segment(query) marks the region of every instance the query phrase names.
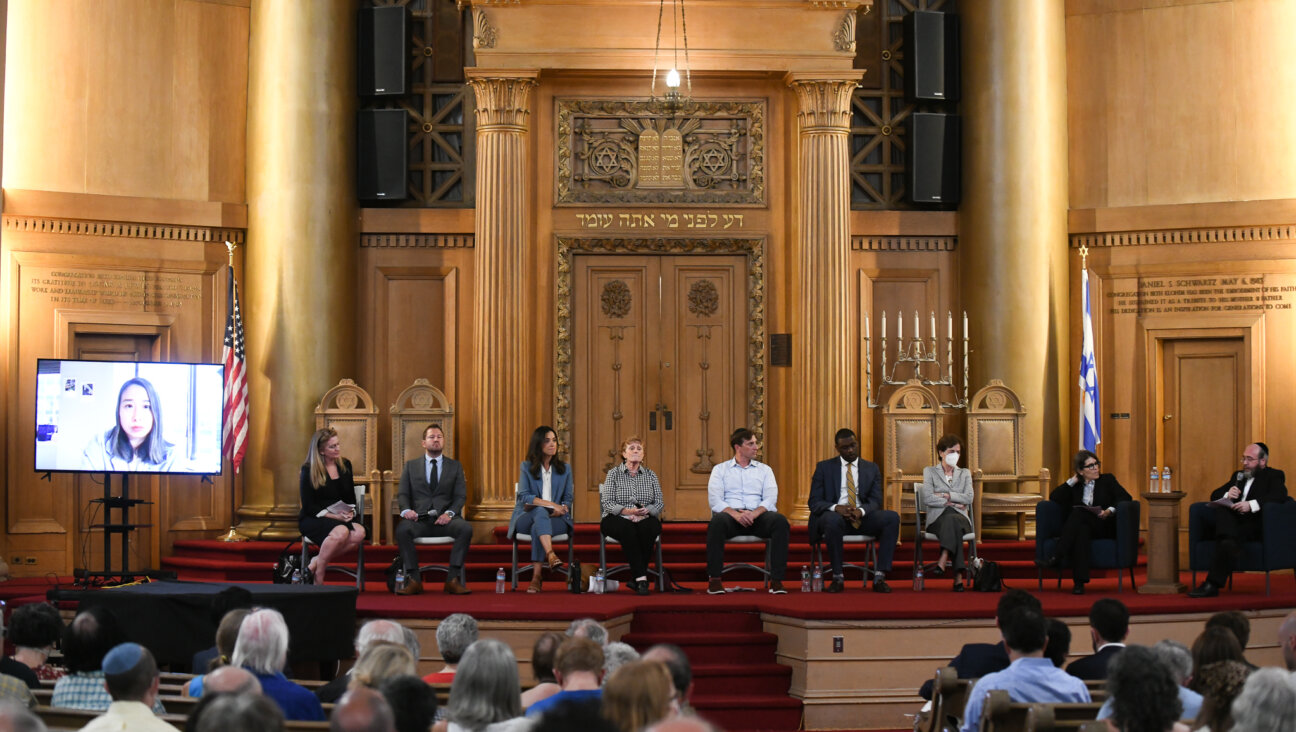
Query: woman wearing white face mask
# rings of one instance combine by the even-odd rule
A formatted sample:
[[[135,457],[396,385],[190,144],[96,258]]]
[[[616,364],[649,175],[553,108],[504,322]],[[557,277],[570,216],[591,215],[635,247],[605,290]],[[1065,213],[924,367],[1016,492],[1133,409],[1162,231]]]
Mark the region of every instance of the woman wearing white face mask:
[[[927,519],[926,531],[936,535],[941,549],[937,565],[932,574],[941,575],[953,559],[954,591],[964,591],[961,575],[967,572],[963,536],[973,530],[967,513],[974,497],[971,475],[968,469],[957,467],[962,447],[960,438],[948,434],[938,441],[937,450],[941,461],[939,465],[926,467],[921,491]]]

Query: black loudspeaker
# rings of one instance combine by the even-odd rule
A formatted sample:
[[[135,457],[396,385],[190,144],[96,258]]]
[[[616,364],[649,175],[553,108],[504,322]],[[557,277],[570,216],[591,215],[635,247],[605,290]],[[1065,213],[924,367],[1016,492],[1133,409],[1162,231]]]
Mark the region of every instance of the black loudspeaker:
[[[406,196],[408,113],[402,109],[388,110],[359,110],[357,124],[357,195],[360,200],[377,201],[404,200]]]
[[[406,65],[409,59],[408,38],[406,27],[406,8],[402,6],[387,6],[361,9],[358,16],[358,32],[357,45],[358,67],[357,83],[359,96],[400,95],[406,93]]]
[[[925,113],[915,113],[910,116],[908,142],[906,152],[906,184],[910,201],[917,204],[938,204],[950,207],[957,206],[961,196],[961,133],[960,117],[956,115]]]
[[[950,13],[914,11],[903,19],[903,41],[905,94],[911,100],[956,101],[960,98],[960,49],[958,16]]]

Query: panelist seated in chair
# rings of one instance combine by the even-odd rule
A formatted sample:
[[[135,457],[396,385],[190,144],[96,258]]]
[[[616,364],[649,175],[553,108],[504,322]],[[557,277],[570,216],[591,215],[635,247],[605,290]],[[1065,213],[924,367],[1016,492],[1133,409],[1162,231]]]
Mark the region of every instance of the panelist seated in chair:
[[[652,550],[661,532],[660,516],[664,507],[663,496],[658,478],[652,470],[643,465],[645,451],[641,438],[632,436],[624,440],[621,447],[623,463],[610,469],[600,490],[600,501],[602,513],[600,528],[603,534],[614,539],[621,544],[632,578],[626,585],[639,595],[649,595],[648,565]]]
[[[1241,543],[1262,539],[1261,513],[1267,504],[1284,502],[1288,496],[1284,472],[1268,466],[1269,448],[1261,441],[1246,446],[1241,460],[1243,469],[1237,472],[1224,485],[1212,491],[1210,509],[1205,515],[1206,526],[1216,541],[1216,547],[1206,581],[1189,593],[1189,597],[1215,597],[1227,580],[1241,551]]]
[[[542,425],[534,430],[529,442],[526,459],[520,466],[517,500],[508,531],[510,537],[519,534],[531,536],[532,580],[526,592],[538,593],[542,590],[543,569],[560,570],[564,564],[553,550],[552,536],[572,533],[572,519],[571,512],[574,499],[574,482],[572,469],[558,454],[558,444],[555,431],[551,427]]]
[[[873,592],[887,593],[891,591],[885,580],[885,573],[890,571],[899,531],[899,514],[882,508],[881,475],[877,465],[859,457],[859,444],[855,433],[846,427],[837,431],[834,441],[838,457],[819,462],[813,475],[808,500],[810,542],[822,541],[827,545],[832,571],[832,580],[825,592],[840,593],[844,587],[843,558],[843,535],[860,534],[876,537],[878,544],[878,560],[873,577]]]
[[[461,463],[443,454],[445,438],[441,425],[433,423],[424,429],[422,443],[426,454],[406,462],[400,478],[397,498],[402,520],[393,532],[408,581],[404,587],[396,590],[397,594],[417,594],[423,591],[420,574],[415,539],[425,537],[453,537],[454,541],[449,560],[444,593],[459,595],[471,593],[461,582],[462,573],[472,536],[472,526],[460,515],[466,500],[466,481]]]
[[[926,510],[926,532],[934,534],[940,547],[940,553],[934,575],[943,575],[952,559],[954,578],[953,591],[963,591],[967,568],[963,537],[974,530],[969,517],[969,509],[975,497],[970,470],[958,467],[962,444],[958,436],[946,435],[937,442],[937,451],[941,463],[924,468],[922,485],[919,489],[922,494],[922,503]]]
[[[319,547],[319,552],[308,564],[308,577],[322,584],[328,565],[334,557],[361,545],[365,537],[365,526],[356,522],[355,489],[351,463],[340,455],[340,439],[335,429],[327,427],[313,433],[305,462],[301,467],[299,485],[301,508],[299,515],[299,531]]]
[[[1130,501],[1131,497],[1112,473],[1100,473],[1101,463],[1095,454],[1087,450],[1080,450],[1073,459],[1074,474],[1051,492],[1049,500],[1071,509],[1063,524],[1054,554],[1041,561],[1043,566],[1053,568],[1070,565],[1073,572],[1074,594],[1083,594],[1085,585],[1090,579],[1089,563],[1091,542],[1095,539],[1113,538],[1117,535],[1116,508],[1120,502]]]
[[[712,513],[707,532],[707,554],[708,594],[725,594],[722,578],[724,545],[729,538],[742,535],[753,535],[767,539],[771,566],[765,567],[770,579],[769,590],[770,594],[786,594],[783,583],[786,567],[790,529],[787,519],[777,511],[777,484],[772,470],[768,465],[754,459],[760,450],[759,440],[752,430],[740,426],[730,435],[733,457],[713,466],[708,483],[708,500]]]

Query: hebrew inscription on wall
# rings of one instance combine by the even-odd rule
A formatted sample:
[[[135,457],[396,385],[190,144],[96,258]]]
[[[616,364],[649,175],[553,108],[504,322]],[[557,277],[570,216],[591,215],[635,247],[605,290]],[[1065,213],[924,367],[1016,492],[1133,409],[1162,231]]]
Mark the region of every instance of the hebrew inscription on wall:
[[[1115,290],[1105,293],[1106,305],[1110,314],[1134,314],[1141,315],[1165,313],[1228,312],[1267,310],[1291,310],[1292,295],[1296,293],[1296,284],[1288,284],[1289,279],[1252,276],[1167,277],[1140,278],[1136,289]]]

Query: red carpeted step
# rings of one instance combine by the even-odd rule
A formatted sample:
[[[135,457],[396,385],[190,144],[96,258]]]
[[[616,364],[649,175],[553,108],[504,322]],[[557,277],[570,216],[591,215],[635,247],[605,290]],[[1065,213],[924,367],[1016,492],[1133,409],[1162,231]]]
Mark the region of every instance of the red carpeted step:
[[[740,729],[757,730],[800,730],[802,712],[802,702],[787,696],[710,696],[699,698],[695,695],[692,700],[692,705],[699,715],[719,725],[726,730]]]
[[[636,613],[633,626],[634,635],[645,634],[661,634],[678,635],[692,633],[708,634],[718,629],[717,624],[722,622],[724,631],[759,633],[763,631],[763,625],[758,613],[754,612],[749,613],[728,611],[714,612],[700,612],[696,610],[680,612],[665,612],[657,611]]]
[[[739,689],[748,694],[766,696],[786,696],[790,685],[792,671],[791,667],[776,663],[755,663],[751,664],[709,664],[694,666],[693,670],[694,688],[694,698],[702,697],[725,696]]]
[[[694,665],[725,663],[764,663],[773,659],[777,644],[777,637],[769,633],[729,632],[713,632],[705,634],[685,635],[670,633],[639,633],[631,631],[622,640],[637,648],[645,648],[657,643],[674,643],[682,647]]]

